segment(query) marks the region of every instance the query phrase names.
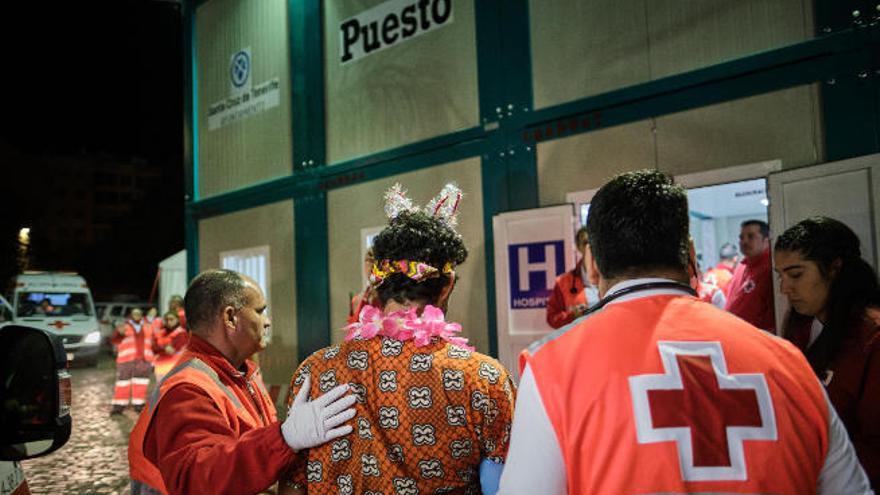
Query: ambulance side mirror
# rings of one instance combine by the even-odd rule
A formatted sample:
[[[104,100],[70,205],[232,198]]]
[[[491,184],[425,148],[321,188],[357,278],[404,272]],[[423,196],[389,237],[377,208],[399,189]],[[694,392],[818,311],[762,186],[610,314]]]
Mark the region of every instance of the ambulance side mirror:
[[[18,325],[0,326],[0,424],[4,425],[0,431],[0,460],[14,461],[37,457],[55,451],[66,443],[70,436],[72,424],[70,413],[71,390],[70,385],[70,376],[66,368],[66,354],[59,340],[42,329]]]

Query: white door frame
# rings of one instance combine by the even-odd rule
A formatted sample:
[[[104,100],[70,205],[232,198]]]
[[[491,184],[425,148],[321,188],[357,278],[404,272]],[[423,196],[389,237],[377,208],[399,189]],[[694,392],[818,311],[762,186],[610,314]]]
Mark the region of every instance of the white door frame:
[[[775,238],[785,230],[786,222],[783,200],[783,184],[785,183],[840,174],[860,170],[868,169],[871,182],[870,187],[872,199],[880,198],[880,153],[843,160],[781,171],[771,174],[768,178],[768,196],[770,204],[771,245]],[[788,307],[779,289],[778,279],[774,276],[773,280],[776,317],[777,333],[781,335],[783,319]],[[877,228],[877,219],[873,209],[873,200],[872,203],[871,220],[874,245],[874,260],[880,266],[880,233]]]

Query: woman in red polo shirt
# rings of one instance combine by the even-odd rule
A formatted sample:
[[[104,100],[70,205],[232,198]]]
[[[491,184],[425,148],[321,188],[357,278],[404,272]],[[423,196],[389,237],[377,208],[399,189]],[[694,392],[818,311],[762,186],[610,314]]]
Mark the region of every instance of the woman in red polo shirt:
[[[790,228],[777,239],[774,251],[775,269],[780,279],[781,291],[789,301],[791,309],[783,325],[785,337],[801,349],[826,389],[830,399],[847,429],[858,456],[875,490],[880,487],[880,395],[880,288],[875,270],[862,258],[859,239],[851,229],[841,222],[827,217],[813,217],[802,221]]]

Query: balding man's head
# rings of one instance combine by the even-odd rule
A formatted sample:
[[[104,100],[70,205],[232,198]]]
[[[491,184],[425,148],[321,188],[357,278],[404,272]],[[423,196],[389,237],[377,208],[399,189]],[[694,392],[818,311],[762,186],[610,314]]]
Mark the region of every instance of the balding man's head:
[[[241,309],[247,302],[247,293],[248,279],[234,271],[223,269],[212,269],[201,273],[192,281],[186,293],[184,300],[185,311],[189,328],[194,333],[204,335],[210,333],[212,326],[220,316],[222,308],[230,306],[237,310]]]

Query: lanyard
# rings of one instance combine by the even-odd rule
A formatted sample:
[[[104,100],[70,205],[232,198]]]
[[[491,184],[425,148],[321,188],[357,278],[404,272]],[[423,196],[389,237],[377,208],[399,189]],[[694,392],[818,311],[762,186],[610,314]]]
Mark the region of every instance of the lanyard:
[[[589,315],[601,309],[607,304],[624,296],[639,292],[658,289],[674,289],[683,291],[690,295],[697,297],[696,291],[689,286],[678,282],[667,281],[661,282],[651,282],[640,284],[625,288],[603,298],[594,306],[588,309],[584,316]]]

